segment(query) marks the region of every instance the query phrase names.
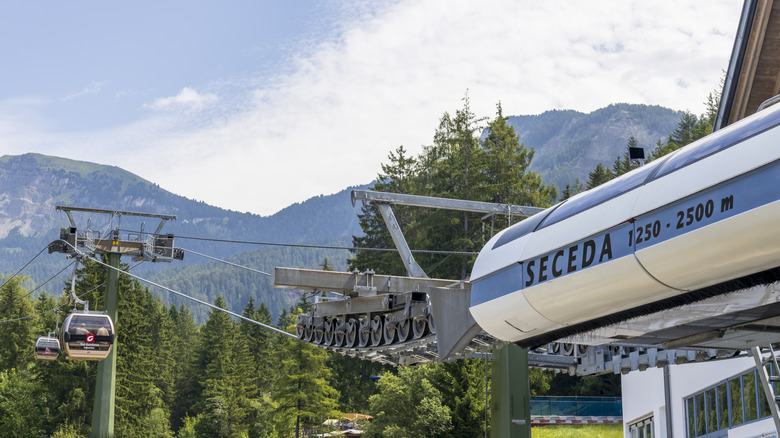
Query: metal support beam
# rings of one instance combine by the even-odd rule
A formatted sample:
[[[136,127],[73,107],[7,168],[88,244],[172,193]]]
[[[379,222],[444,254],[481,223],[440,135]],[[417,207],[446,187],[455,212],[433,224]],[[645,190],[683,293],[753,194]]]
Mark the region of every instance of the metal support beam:
[[[512,215],[523,217],[531,216],[543,210],[542,208],[464,200],[392,193],[363,190],[353,190],[351,195],[353,204],[357,201],[369,202],[378,208],[392,237],[394,243],[400,254],[407,271],[407,275],[411,277],[428,277],[415,260],[391,208],[391,204],[432,208],[481,213]]]
[[[59,211],[63,211],[67,213],[73,211],[92,213],[109,214],[119,216],[132,216],[143,217],[158,218],[164,220],[176,220],[176,215],[170,215],[147,213],[133,212],[117,210],[104,209],[62,206],[55,206],[55,209]]]
[[[90,213],[107,214],[120,217],[123,216],[129,216],[161,219],[154,233],[155,236],[160,234],[165,223],[170,220],[176,220],[176,215],[171,215],[135,212],[117,210],[90,208],[62,206],[55,206],[55,210],[65,212],[69,220],[72,227],[77,227],[71,213],[72,211]]]
[[[374,287],[377,294],[419,292],[426,292],[433,287],[447,287],[470,288],[470,282],[460,282],[451,280],[380,275],[354,272],[339,272],[292,268],[275,267],[273,288],[283,288],[315,291],[327,291],[357,297],[361,288]]]
[[[324,301],[313,304],[312,310],[315,317],[333,316],[342,315],[348,313],[359,313],[382,312],[392,310],[390,299],[391,295],[387,294],[383,294],[375,296],[354,298],[349,300],[342,300]]]
[[[112,438],[114,433],[115,392],[116,374],[116,363],[118,344],[115,342],[112,350],[108,357],[98,363],[97,378],[93,411],[92,428],[91,438]],[[118,269],[107,268],[107,278],[105,310],[114,322],[115,327],[118,327],[117,314],[118,284]],[[115,268],[119,268],[121,254],[117,252],[110,252],[107,256],[109,265]]]
[[[400,226],[389,204],[380,203],[375,205],[380,211],[386,224],[395,245],[400,254],[407,271],[407,275],[411,277],[419,277],[426,278],[428,277],[416,261],[413,256],[400,228]]]
[[[526,217],[531,216],[545,209],[542,208],[504,204],[434,197],[360,190],[353,190],[351,195],[353,203],[357,201],[370,202],[376,204],[388,204],[403,205],[432,208],[483,213],[490,213]]]

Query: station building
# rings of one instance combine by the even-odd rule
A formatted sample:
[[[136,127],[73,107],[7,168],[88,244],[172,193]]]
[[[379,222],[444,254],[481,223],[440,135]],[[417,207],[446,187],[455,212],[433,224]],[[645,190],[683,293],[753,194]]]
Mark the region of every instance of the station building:
[[[763,389],[757,374],[756,364],[752,356],[744,354],[735,358],[701,362],[691,362],[677,365],[671,364],[664,368],[651,368],[641,372],[632,372],[622,376],[622,396],[624,436],[634,438],[667,437],[704,438],[727,437],[752,438],[777,436],[775,427]],[[776,394],[780,388],[779,383],[774,383]]]

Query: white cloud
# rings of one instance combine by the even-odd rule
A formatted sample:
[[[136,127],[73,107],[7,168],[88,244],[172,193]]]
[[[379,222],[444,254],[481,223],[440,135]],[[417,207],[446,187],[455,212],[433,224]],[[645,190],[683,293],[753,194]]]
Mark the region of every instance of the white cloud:
[[[96,81],[86,86],[80,90],[70,93],[63,98],[62,101],[65,102],[72,100],[85,95],[90,95],[99,93],[107,85],[107,81]]]
[[[268,214],[317,194],[336,192],[348,186],[372,181],[390,151],[402,144],[414,154],[431,141],[442,112],[457,110],[467,89],[475,113],[492,117],[499,99],[506,114],[533,114],[556,108],[589,111],[617,102],[655,104],[702,113],[705,96],[717,87],[731,52],[742,3],[736,0],[646,2],[621,0],[524,2],[484,1],[405,0],[371,8],[362,3],[333,36],[303,49],[279,70],[293,73],[253,79],[241,85],[232,81],[209,85],[219,96],[186,87],[176,96],[160,98],[145,107],[156,111],[148,119],[116,129],[65,136],[52,135],[34,144],[54,144],[66,151],[65,156],[116,165],[136,173],[173,192],[229,209]]]
[[[214,94],[200,94],[194,89],[188,87],[184,87],[179,94],[175,96],[156,99],[155,101],[150,104],[144,105],[144,107],[158,111],[163,111],[172,109],[181,110],[199,110],[218,101],[218,97]]]

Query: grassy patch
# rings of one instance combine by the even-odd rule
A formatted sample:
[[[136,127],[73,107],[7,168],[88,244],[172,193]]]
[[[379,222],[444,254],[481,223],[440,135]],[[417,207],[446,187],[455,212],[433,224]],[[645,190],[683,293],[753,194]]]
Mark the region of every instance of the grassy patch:
[[[622,438],[623,434],[623,424],[598,424],[596,425],[561,425],[538,427],[532,427],[532,438],[567,438],[571,437],[586,438]]]

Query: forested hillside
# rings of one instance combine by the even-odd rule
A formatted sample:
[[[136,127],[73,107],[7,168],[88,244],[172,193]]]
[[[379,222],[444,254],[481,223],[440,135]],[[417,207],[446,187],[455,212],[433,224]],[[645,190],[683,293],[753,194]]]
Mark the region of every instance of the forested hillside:
[[[117,355],[115,433],[117,437],[174,437],[209,437],[288,437],[297,424],[308,429],[327,430],[318,419],[338,415],[338,409],[362,410],[366,399],[373,391],[373,382],[365,377],[388,370],[386,366],[335,355],[245,321],[237,322],[223,312],[211,311],[203,324],[197,326],[187,306],[166,306],[138,281],[120,274],[118,316],[114,349]],[[0,286],[0,313],[5,317],[0,327],[0,437],[86,437],[91,430],[97,363],[77,360],[34,361],[32,348],[37,337],[55,329],[56,308],[70,309],[67,298],[44,295],[35,300],[21,284],[21,279],[14,278]],[[90,301],[92,308],[102,308],[107,269],[93,262],[87,262],[77,273],[76,294]],[[269,325],[273,323],[268,307],[250,298],[239,314]],[[294,306],[280,317],[278,324],[281,328],[289,327],[297,310]],[[213,304],[225,308],[225,301],[218,296]]]
[[[335,267],[345,268],[348,253],[302,248],[281,249],[267,246],[229,243],[220,240],[345,246],[359,230],[356,214],[358,210],[350,204],[350,188],[333,195],[322,195],[290,206],[268,217],[225,210],[173,194],[148,181],[116,167],[35,154],[0,157],[0,274],[11,275],[59,236],[59,228],[69,225],[67,217],[54,209],[58,205],[174,215],[178,220],[166,222],[163,232],[176,234],[176,246],[219,258],[226,258],[239,254],[238,259],[268,273],[276,266],[316,268],[326,256]],[[296,300],[293,293],[270,290],[268,280],[237,270],[188,252],[183,261],[156,265],[146,263],[134,268],[136,274],[147,276],[186,293],[191,292],[208,302],[221,293],[231,310],[241,311],[249,296],[267,303],[274,317]],[[45,252],[22,270],[30,278],[24,285],[33,290],[52,278],[37,291],[58,294],[65,274],[54,277],[69,262],[60,254],[49,254]],[[109,222],[109,215],[75,215],[79,226],[104,233],[116,227],[139,231],[142,221],[130,218]],[[147,219],[143,225],[147,231],[153,231],[159,221]],[[204,309],[194,309],[196,321],[202,322],[206,314]],[[198,285],[190,290],[181,278],[190,278],[189,285]],[[163,293],[160,297],[166,302],[172,298]]]

